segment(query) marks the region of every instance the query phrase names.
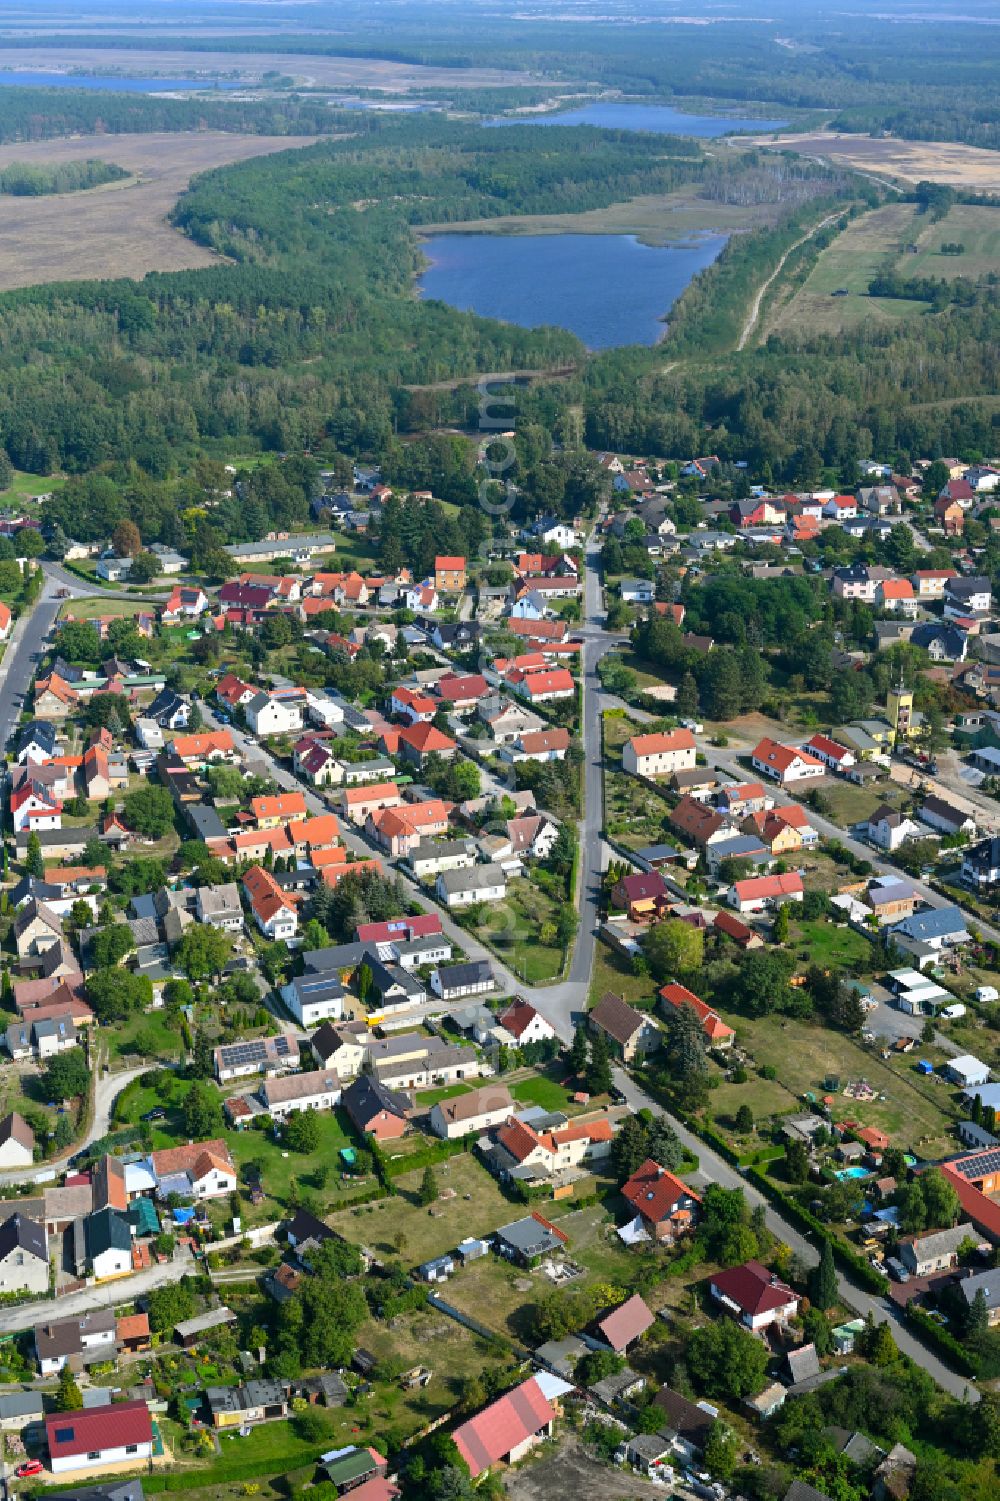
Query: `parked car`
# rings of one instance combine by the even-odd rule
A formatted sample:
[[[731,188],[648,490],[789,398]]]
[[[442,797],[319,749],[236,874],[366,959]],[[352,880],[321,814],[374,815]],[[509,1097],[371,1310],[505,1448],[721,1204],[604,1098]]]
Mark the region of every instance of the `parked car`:
[[[901,1284],[906,1283],[910,1280],[910,1274],[899,1260],[894,1257],[888,1257],[885,1264],[891,1276]]]
[[[162,1107],[155,1107],[141,1115],[141,1121],[144,1123],[159,1121],[165,1119],[166,1115],[166,1110]]]
[[[17,1467],[14,1474],[19,1478],[27,1478],[41,1474],[44,1470],[44,1465],[39,1459],[29,1459]]]

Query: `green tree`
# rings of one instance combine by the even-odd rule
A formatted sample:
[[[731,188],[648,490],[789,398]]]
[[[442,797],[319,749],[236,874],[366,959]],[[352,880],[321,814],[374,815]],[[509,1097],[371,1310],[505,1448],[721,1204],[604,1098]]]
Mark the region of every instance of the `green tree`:
[[[637,1115],[630,1114],[626,1117],[617,1133],[613,1137],[611,1149],[611,1161],[613,1174],[619,1184],[625,1182],[642,1164],[649,1154],[647,1146],[648,1129],[644,1121]]]
[[[578,1079],[583,1077],[587,1069],[589,1058],[589,1042],[585,1025],[581,1022],[576,1026],[570,1056],[570,1062],[574,1076]]]
[[[596,1031],[591,1042],[591,1054],[586,1073],[587,1088],[592,1095],[602,1095],[610,1092],[613,1082],[611,1062],[606,1039],[603,1031]]]
[[[168,788],[150,784],[127,794],[124,801],[124,819],[128,826],[149,839],[163,838],[174,826],[174,804]]]
[[[221,1098],[216,1088],[206,1081],[198,1081],[192,1085],[184,1102],[182,1113],[185,1134],[194,1141],[210,1139],[222,1130],[224,1124]]]
[[[753,1113],[749,1105],[743,1103],[736,1112],[735,1121],[735,1126],[737,1131],[744,1135],[748,1134],[752,1131],[754,1123]]]
[[[42,1082],[46,1098],[57,1101],[68,1100],[84,1095],[89,1088],[90,1074],[82,1048],[74,1047],[49,1059],[43,1075]]]
[[[27,874],[37,879],[42,879],[45,873],[44,860],[40,841],[37,831],[33,830],[29,834],[26,844],[25,863],[25,869]]]
[[[233,941],[231,935],[208,924],[194,924],[187,929],[176,948],[176,959],[190,980],[197,981],[220,976],[232,953]]]
[[[151,1331],[158,1333],[166,1333],[172,1331],[176,1324],[192,1317],[198,1306],[191,1283],[192,1279],[183,1278],[180,1282],[157,1288],[148,1294],[146,1301]]]
[[[675,1129],[665,1115],[655,1117],[648,1131],[646,1146],[647,1154],[661,1167],[672,1172],[677,1172],[682,1165],[684,1153],[683,1145]]]
[[[654,925],[647,934],[643,943],[643,952],[654,978],[662,983],[699,971],[704,965],[704,932],[692,924],[679,919],[668,919]]]
[[[769,1356],[766,1346],[731,1319],[720,1319],[713,1323],[693,1331],[690,1335],[685,1353],[685,1363],[697,1389],[708,1396],[739,1399],[756,1394],[763,1385]]]
[[[790,930],[790,920],[789,907],[787,903],[781,903],[778,908],[773,920],[771,937],[774,943],[782,946],[788,942]]]
[[[678,1006],[671,1006],[668,1018],[666,1055],[675,1089],[680,1097],[695,1108],[702,1103],[707,1089],[708,1068],[701,1022],[693,1006],[685,1002]]]
[[[96,933],[90,941],[90,947],[92,966],[98,970],[110,968],[120,963],[123,958],[135,948],[135,939],[128,925],[124,922],[112,924]]]
[[[83,1409],[83,1400],[81,1391],[75,1380],[74,1374],[68,1365],[64,1365],[61,1371],[55,1400],[57,1411],[62,1412],[79,1411]]]
[[[432,1168],[429,1164],[424,1170],[418,1192],[418,1202],[424,1206],[429,1206],[437,1200],[439,1192],[437,1180]]]
[[[819,1309],[824,1311],[833,1307],[838,1300],[838,1287],[836,1270],[831,1246],[829,1241],[824,1240],[818,1264],[811,1270],[809,1278],[809,1293],[812,1303]]]
[[[733,1430],[717,1419],[709,1432],[703,1455],[705,1467],[710,1474],[722,1480],[730,1480],[734,1474],[739,1447],[737,1437]]]
[[[321,1139],[321,1126],[315,1112],[304,1110],[293,1113],[285,1128],[283,1138],[285,1143],[290,1149],[303,1154],[309,1154],[318,1150]]]
[[[135,974],[121,967],[91,973],[86,982],[86,997],[102,1025],[124,1020],[133,1012],[150,1009],[153,1001],[152,985],[148,976]]]

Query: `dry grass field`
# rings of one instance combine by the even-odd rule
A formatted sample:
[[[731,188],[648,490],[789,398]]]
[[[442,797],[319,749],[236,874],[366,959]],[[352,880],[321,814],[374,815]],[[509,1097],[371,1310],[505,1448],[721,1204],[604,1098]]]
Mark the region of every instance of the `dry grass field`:
[[[700,197],[696,193],[682,190],[671,194],[643,195],[602,208],[579,213],[516,215],[422,226],[419,232],[423,236],[445,233],[473,233],[546,235],[551,234],[632,234],[646,245],[661,246],[707,233],[740,233],[774,223],[781,212],[779,205],[767,204],[747,206],[731,205]]]
[[[805,156],[824,159],[841,166],[897,178],[914,183],[924,180],[985,192],[1000,192],[1000,154],[964,144],[877,139],[866,136],[830,132],[753,138],[754,144],[795,151]]]
[[[0,201],[0,291],[44,282],[128,276],[140,278],[150,271],[175,271],[209,266],[218,258],[168,225],[166,216],[193,175],[218,166],[313,143],[310,137],[241,136],[218,132],[89,136],[0,146],[0,168],[16,161],[43,165],[96,157],[116,164],[133,174],[129,179],[82,192],[30,198],[4,197]]]
[[[512,70],[477,68],[454,69],[396,62],[377,58],[360,58],[288,53],[276,49],[274,53],[190,52],[179,45],[177,52],[61,47],[18,50],[6,65],[28,70],[55,71],[113,72],[158,78],[200,76],[204,74],[245,77],[250,83],[272,70],[294,78],[301,86],[341,88],[371,88],[400,96],[414,90],[442,86],[475,88],[526,83],[532,75]]]
[[[912,256],[897,260],[917,235],[914,205],[895,202],[885,205],[851,222],[821,254],[802,285],[779,294],[767,313],[764,332],[835,332],[867,320],[891,324],[925,311],[926,304],[900,299],[878,299],[867,296],[868,285],[877,272],[895,263],[906,269],[914,262]]]

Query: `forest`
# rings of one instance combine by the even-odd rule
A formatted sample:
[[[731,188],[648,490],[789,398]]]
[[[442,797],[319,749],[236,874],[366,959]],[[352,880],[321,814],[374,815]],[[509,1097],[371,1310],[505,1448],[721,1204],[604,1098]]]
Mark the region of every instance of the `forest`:
[[[125,134],[203,130],[207,129],[254,135],[324,134],[344,129],[344,115],[331,111],[324,101],[285,94],[270,95],[261,101],[156,98],[132,93],[97,92],[67,88],[31,88],[8,84],[0,89],[0,142],[40,140],[76,134]],[[365,128],[355,118],[350,128]]]
[[[41,164],[14,162],[0,169],[0,193],[16,196],[38,196],[79,191],[127,179],[130,174],[120,166],[98,159],[89,159],[55,164]]]

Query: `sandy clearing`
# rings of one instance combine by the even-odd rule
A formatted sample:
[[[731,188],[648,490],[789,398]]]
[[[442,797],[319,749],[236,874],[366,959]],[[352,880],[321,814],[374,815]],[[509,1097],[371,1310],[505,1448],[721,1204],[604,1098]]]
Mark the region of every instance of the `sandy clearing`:
[[[765,136],[752,138],[752,144],[775,149],[793,150],[805,156],[823,158],[841,166],[882,173],[913,183],[923,180],[989,192],[1000,192],[1000,153],[957,143],[907,141],[829,132],[806,135]]]
[[[78,193],[29,198],[0,197],[0,291],[44,282],[127,276],[140,278],[150,271],[174,271],[209,266],[218,259],[212,252],[192,242],[168,224],[165,217],[196,172],[262,155],[313,144],[311,137],[240,136],[215,132],[85,136],[71,139],[0,145],[0,167],[12,162],[55,163],[94,157],[113,162],[134,174],[129,180]]]

